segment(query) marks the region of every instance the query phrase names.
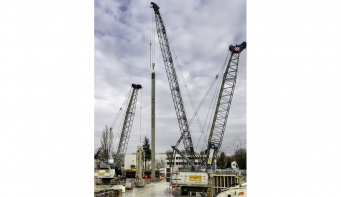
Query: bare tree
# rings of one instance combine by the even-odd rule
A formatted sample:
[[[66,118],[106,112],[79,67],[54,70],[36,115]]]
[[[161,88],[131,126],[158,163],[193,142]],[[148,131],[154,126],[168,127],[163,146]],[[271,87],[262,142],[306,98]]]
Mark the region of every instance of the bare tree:
[[[161,157],[160,165],[161,167],[159,168],[166,168],[167,166],[166,161],[162,158]]]
[[[101,157],[107,160],[108,160],[111,154],[112,154],[113,144],[113,135],[112,130],[109,130],[107,124],[105,128],[106,129],[102,132],[101,141],[101,146],[102,148],[101,153]]]
[[[155,163],[155,169],[157,169],[157,170],[161,168],[161,164],[160,160],[156,160]]]
[[[165,161],[162,156],[161,159],[156,161],[155,169],[156,168],[157,169],[164,168],[168,167],[167,166]]]
[[[148,163],[146,165],[146,170],[150,170],[151,169],[151,165],[152,164]]]

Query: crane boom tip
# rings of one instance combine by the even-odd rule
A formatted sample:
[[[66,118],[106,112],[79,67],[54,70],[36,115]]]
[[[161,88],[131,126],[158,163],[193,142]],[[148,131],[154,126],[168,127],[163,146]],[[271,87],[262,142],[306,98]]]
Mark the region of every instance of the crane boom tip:
[[[151,8],[155,8],[153,9],[158,10],[159,8],[159,7],[156,3],[152,2],[151,3]]]

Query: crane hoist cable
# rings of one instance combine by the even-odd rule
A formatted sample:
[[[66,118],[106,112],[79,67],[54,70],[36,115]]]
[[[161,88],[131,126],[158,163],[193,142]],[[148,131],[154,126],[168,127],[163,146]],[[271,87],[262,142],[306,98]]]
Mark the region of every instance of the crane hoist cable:
[[[213,107],[214,105],[211,105],[214,103],[215,104],[217,99],[218,88],[220,83],[219,82],[221,82],[221,74],[219,74],[219,76],[217,80],[218,80],[218,82],[216,86],[210,106],[207,114],[206,117],[204,124],[204,128],[205,127],[207,119],[209,115],[210,113],[211,114],[210,122],[209,120],[208,125],[211,121],[212,120],[212,116],[213,112],[211,113],[210,112],[212,108],[213,111]],[[195,150],[197,151],[197,148],[201,139],[201,138],[205,133],[205,136],[203,142],[203,146],[201,150],[202,152],[203,150],[203,149],[206,143],[206,137],[209,130],[208,126],[207,129],[206,132],[202,131],[200,136]]]
[[[184,84],[187,94],[190,100],[191,105],[194,113],[194,117],[196,117],[197,122],[199,126],[200,130],[204,130],[203,129],[201,122],[197,113],[195,113],[196,109],[196,108],[193,101],[192,97],[188,88],[188,86],[184,76],[178,60],[175,50],[173,46],[171,38],[169,36],[170,46],[171,50],[173,54],[175,57],[175,61],[177,62],[177,66],[180,73],[180,75]],[[165,27],[166,31],[167,33],[167,27]],[[194,141],[194,138],[191,139]]]
[[[182,80],[185,87],[186,92],[188,96],[194,113],[193,117],[195,117],[199,126],[201,132],[202,130],[203,132],[203,128],[201,122],[197,113],[195,113],[196,109],[191,95],[185,78],[181,68],[173,45],[172,42],[172,41],[168,34],[168,37],[167,37],[169,41],[169,46],[171,53],[169,54],[173,54],[178,69]],[[167,27],[164,26],[165,32],[167,32]],[[162,16],[160,12],[159,14],[161,19]],[[193,141],[196,139],[192,138],[192,142]],[[189,126],[190,128],[190,123]],[[178,142],[177,144],[179,144]],[[154,52],[155,54],[155,51]],[[181,138],[180,139],[181,141]]]
[[[213,110],[214,110],[213,106],[217,106],[216,105],[218,98],[218,91],[220,86],[219,85],[222,80],[223,79],[219,78],[214,94],[212,100],[207,117],[210,115],[211,115],[209,119],[208,124],[209,125],[211,124],[213,117]],[[203,142],[203,148],[202,146],[201,151],[204,151],[205,149],[206,144],[207,146],[207,136],[209,132],[209,127],[208,125],[206,132],[203,134],[205,134]]]
[[[150,29],[150,33],[149,46],[149,67],[152,67],[152,36],[153,22],[154,21],[152,21],[152,25]],[[152,20],[153,20],[153,17],[152,12],[150,12],[152,17]]]
[[[213,116],[213,110],[212,106],[216,106],[216,105],[218,98],[218,90],[221,84],[223,73],[225,67],[230,53],[229,54],[229,50],[226,56],[225,60],[218,74],[219,74],[219,77],[217,85],[212,99],[211,104],[210,106],[205,120],[205,124],[203,125],[206,125],[206,120],[207,122],[208,115],[211,114],[210,120],[209,120],[208,124],[209,126],[212,121]],[[202,145],[201,151],[205,150],[204,147],[207,146],[207,135],[209,132],[209,128],[208,126],[205,134],[203,146]],[[203,132],[200,136],[200,140],[203,134]],[[199,144],[198,142],[196,149],[196,151]],[[210,113],[211,109],[212,111],[211,113]],[[214,102],[214,105],[211,105],[213,104]]]
[[[114,120],[112,124],[111,125],[110,130],[112,130],[114,126],[115,125],[117,120],[124,108],[125,104],[128,99],[131,92],[131,88],[127,95],[122,105],[119,110],[119,111]]]
[[[214,84],[217,80],[219,78],[220,78],[223,67],[224,69],[224,64],[218,73],[215,77],[206,93],[204,97],[200,103],[198,107],[195,111],[195,113],[192,117],[189,122],[189,124],[190,126],[195,116],[199,111],[201,107],[209,93]]]
[[[142,88],[141,90],[141,96],[140,109],[140,147],[141,145],[141,125],[142,121],[141,120],[142,106]]]
[[[228,56],[227,54],[225,61],[221,67],[218,73],[215,77],[209,88],[204,97],[199,105],[199,106],[195,112],[195,114],[194,114],[189,122],[189,126],[191,126],[191,124],[196,114],[197,113],[198,113],[201,107],[209,93],[213,86],[216,81],[221,81],[222,74],[228,58]],[[197,150],[197,148],[200,142],[202,136],[204,132],[205,127],[207,119],[208,116],[214,99],[212,99],[212,101],[207,114],[206,117],[204,124],[201,130],[201,134],[198,141],[197,145],[195,149],[196,152]],[[217,88],[218,86],[219,83],[217,83]],[[214,95],[216,94],[215,92]],[[206,141],[206,136],[205,139]],[[214,96],[212,97],[214,98]]]

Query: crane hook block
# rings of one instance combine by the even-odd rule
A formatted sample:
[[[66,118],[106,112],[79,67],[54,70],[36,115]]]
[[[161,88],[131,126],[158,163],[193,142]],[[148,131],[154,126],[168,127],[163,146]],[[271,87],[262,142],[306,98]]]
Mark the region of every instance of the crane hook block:
[[[230,45],[229,48],[229,50],[233,53],[239,53],[246,48],[246,44],[247,46],[246,42],[244,42],[239,45],[234,46]]]
[[[135,89],[141,89],[143,87],[139,84],[132,84],[132,87]]]

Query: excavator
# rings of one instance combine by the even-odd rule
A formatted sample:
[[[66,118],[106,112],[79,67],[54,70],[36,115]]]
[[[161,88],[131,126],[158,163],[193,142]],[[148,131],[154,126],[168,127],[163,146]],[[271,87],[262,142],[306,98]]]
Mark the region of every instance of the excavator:
[[[166,28],[163,22],[160,12],[160,8],[156,3],[152,2],[150,7],[154,10],[156,29],[168,79],[172,97],[176,113],[181,135],[175,146],[172,146],[173,152],[173,156],[174,158],[176,153],[182,156],[191,166],[191,170],[187,171],[181,171],[173,172],[171,179],[171,184],[173,185],[177,184],[180,188],[180,194],[183,192],[207,192],[209,185],[209,171],[217,158],[217,154],[221,146],[232,100],[237,78],[237,74],[240,54],[246,47],[246,42],[234,46],[232,45],[229,46],[227,66],[223,75],[216,107],[207,145],[205,160],[201,160],[194,150],[190,131],[182,98],[178,82],[171,51],[170,45],[170,41],[168,37]],[[182,140],[183,142],[186,154],[179,151],[177,147]]]

